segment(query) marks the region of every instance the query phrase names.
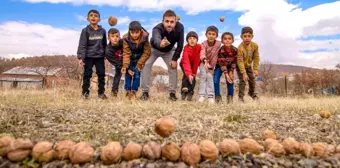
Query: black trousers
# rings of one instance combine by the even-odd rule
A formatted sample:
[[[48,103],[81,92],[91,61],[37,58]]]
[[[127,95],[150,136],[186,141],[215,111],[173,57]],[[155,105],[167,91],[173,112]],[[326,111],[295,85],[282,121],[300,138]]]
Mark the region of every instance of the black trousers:
[[[122,76],[121,71],[122,67],[120,66],[115,66],[115,75],[113,79],[112,90],[113,91],[118,92],[119,88],[119,85],[121,77]]]
[[[194,94],[194,90],[196,82],[195,77],[194,78],[192,83],[191,85],[188,78],[185,74],[185,72],[182,66],[182,65],[180,66],[183,72],[182,83],[182,85],[181,90],[186,87],[187,89],[188,87],[188,93],[192,94],[192,95]],[[182,91],[181,91],[182,93],[184,92]]]
[[[85,58],[84,73],[83,80],[82,93],[83,95],[87,93],[88,94],[90,93],[89,89],[90,85],[90,80],[92,76],[93,71],[92,69],[94,65],[96,69],[96,73],[98,77],[98,95],[103,94],[105,91],[105,66],[104,57],[101,58]]]

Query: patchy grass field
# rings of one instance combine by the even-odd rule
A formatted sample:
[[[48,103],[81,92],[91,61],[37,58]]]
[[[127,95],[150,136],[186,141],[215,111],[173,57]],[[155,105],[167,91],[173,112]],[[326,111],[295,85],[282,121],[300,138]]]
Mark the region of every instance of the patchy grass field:
[[[313,142],[321,141],[333,144],[340,144],[340,97],[324,98],[269,98],[261,97],[260,102],[253,102],[247,98],[245,104],[238,104],[235,97],[233,105],[220,104],[216,105],[200,104],[196,101],[192,102],[184,102],[180,100],[176,102],[168,102],[166,93],[152,94],[150,101],[144,102],[139,100],[131,101],[125,99],[123,93],[116,99],[109,96],[109,100],[99,100],[95,91],[91,91],[90,100],[81,100],[78,89],[69,89],[49,90],[0,90],[0,134],[11,134],[17,137],[29,138],[35,141],[48,140],[53,142],[64,139],[70,139],[76,141],[89,141],[95,148],[104,145],[111,140],[116,140],[125,144],[132,141],[143,144],[151,140],[160,139],[153,130],[155,120],[163,116],[172,116],[176,121],[176,132],[168,139],[181,144],[186,141],[198,142],[203,139],[209,139],[217,143],[225,138],[239,139],[246,136],[252,137],[257,140],[261,140],[262,133],[266,128],[275,130],[281,138],[292,136],[300,141]],[[329,110],[333,115],[328,119],[319,118],[318,112],[324,109]]]

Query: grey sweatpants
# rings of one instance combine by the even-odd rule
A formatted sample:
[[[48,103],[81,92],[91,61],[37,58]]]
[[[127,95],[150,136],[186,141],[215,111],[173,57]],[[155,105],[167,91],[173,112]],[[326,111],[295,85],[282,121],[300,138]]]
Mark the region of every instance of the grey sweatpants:
[[[213,98],[214,96],[214,89],[213,74],[209,73],[204,66],[203,62],[202,64],[201,62],[199,67],[200,71],[200,78],[199,91],[199,95],[200,97],[204,97]]]
[[[174,52],[176,48],[174,47],[173,49],[168,52],[161,52],[156,49],[152,48],[151,49],[151,54],[147,61],[146,62],[144,68],[143,66],[142,75],[142,88],[143,92],[149,92],[150,86],[150,79],[152,75],[152,67],[155,61],[160,57],[161,57],[167,66],[168,70],[169,78],[169,93],[176,93],[177,84],[178,76],[177,67],[176,69],[172,69],[170,66],[170,63],[172,59]]]

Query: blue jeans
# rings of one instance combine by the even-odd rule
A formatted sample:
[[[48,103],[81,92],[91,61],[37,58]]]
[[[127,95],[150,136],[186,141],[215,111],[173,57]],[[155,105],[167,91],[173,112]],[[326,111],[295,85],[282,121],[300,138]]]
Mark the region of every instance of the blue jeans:
[[[213,81],[214,79],[214,84],[215,96],[220,96],[220,80],[222,73],[224,77],[224,75],[221,69],[222,68],[216,67],[214,71],[214,76]],[[228,92],[227,96],[233,96],[234,94],[234,86],[233,82],[231,85],[225,78],[227,85],[227,92]],[[230,71],[230,67],[227,68],[228,74]]]
[[[137,62],[131,62],[127,70],[126,69],[125,80],[125,90],[128,91],[138,91],[138,89],[140,85],[140,71],[136,68]],[[128,70],[132,70],[134,73],[134,74],[132,77],[128,72]]]

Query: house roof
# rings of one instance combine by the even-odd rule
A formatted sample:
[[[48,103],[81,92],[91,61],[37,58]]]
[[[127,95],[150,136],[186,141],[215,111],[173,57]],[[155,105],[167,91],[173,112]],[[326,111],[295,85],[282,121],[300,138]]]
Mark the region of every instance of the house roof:
[[[14,78],[6,77],[2,77],[1,79],[0,77],[0,81],[11,82],[17,81],[20,82],[40,82],[43,80],[41,79],[26,78]]]
[[[19,66],[15,67],[2,73],[3,74],[8,74],[23,75],[54,75],[58,73],[62,68],[52,68],[48,69],[48,72],[46,67],[24,67]],[[46,73],[47,70],[47,74]]]

